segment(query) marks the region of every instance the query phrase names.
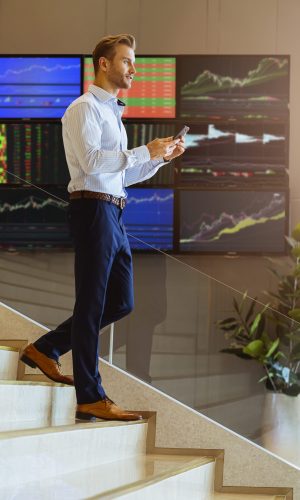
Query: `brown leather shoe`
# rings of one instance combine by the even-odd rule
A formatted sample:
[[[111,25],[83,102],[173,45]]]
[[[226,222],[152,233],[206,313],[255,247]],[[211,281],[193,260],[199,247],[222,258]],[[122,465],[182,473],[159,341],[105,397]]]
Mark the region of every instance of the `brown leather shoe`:
[[[84,404],[77,404],[76,418],[83,420],[95,421],[96,419],[115,420],[119,420],[130,421],[139,420],[143,419],[142,415],[134,412],[124,410],[116,405],[113,401],[106,397],[106,399],[98,401],[94,403]]]
[[[38,368],[50,379],[55,382],[61,383],[69,385],[74,385],[73,377],[65,376],[61,373],[60,367],[60,363],[48,357],[42,353],[37,350],[33,344],[29,344],[24,350],[20,358],[24,363],[33,368]]]

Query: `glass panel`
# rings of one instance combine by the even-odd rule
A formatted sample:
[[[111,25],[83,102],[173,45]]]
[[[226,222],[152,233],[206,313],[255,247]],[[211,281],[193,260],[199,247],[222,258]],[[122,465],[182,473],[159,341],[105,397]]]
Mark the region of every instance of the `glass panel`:
[[[288,430],[292,420],[297,430],[299,398],[295,397],[300,390],[299,362],[300,356],[300,335],[299,312],[297,308],[298,295],[297,272],[280,287],[286,286],[285,295],[290,301],[285,308],[281,305],[278,310],[253,299],[180,261],[176,258],[153,249],[139,241],[139,252],[133,255],[134,266],[135,308],[133,312],[115,325],[114,350],[113,363],[169,395],[216,421],[295,464],[300,465],[300,455],[295,446],[295,435]],[[266,296],[265,303],[278,301],[277,297]],[[285,313],[294,308],[294,320]],[[137,245],[134,237],[128,236],[133,247]]]

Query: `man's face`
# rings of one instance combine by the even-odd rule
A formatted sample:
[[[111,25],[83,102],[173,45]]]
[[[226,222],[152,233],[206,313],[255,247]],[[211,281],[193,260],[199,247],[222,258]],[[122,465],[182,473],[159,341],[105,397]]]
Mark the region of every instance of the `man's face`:
[[[108,62],[106,76],[109,81],[115,88],[122,89],[130,89],[131,87],[133,77],[136,72],[134,64],[135,59],[135,55],[133,49],[123,44],[119,44],[116,48],[116,52],[114,58]]]

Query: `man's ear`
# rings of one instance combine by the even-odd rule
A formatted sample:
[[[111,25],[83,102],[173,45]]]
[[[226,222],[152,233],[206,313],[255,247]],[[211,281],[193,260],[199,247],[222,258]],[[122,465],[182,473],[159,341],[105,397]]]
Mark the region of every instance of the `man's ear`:
[[[108,64],[108,60],[105,57],[101,56],[98,61],[99,69],[104,70],[102,71],[107,71]]]

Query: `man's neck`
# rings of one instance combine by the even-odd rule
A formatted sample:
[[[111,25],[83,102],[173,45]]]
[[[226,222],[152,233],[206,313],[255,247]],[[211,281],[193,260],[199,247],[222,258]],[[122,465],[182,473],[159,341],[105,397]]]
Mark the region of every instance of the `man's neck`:
[[[99,87],[101,88],[115,97],[117,97],[119,90],[118,88],[114,88],[110,83],[102,79],[95,79],[95,81],[93,83],[94,85]]]

